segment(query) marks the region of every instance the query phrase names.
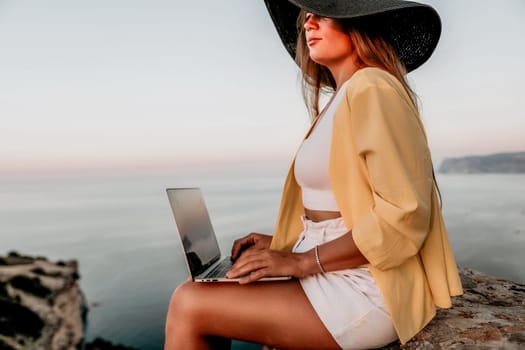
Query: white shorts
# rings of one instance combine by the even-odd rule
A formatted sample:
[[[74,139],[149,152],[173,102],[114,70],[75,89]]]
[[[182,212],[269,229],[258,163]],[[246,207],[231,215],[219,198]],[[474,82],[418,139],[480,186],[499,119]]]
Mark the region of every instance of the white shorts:
[[[299,280],[306,295],[322,322],[342,349],[361,349],[380,348],[398,339],[390,317],[386,309],[382,295],[367,267],[354,268],[312,275]],[[293,252],[305,252],[319,245],[337,238],[347,232],[342,218],[332,219],[320,222],[314,222],[303,217],[304,229],[294,247]]]

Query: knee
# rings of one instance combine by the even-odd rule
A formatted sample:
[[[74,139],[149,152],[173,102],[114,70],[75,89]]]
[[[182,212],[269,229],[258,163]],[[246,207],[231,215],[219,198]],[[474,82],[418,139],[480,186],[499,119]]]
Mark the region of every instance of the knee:
[[[191,323],[191,319],[197,315],[199,303],[197,301],[197,292],[198,286],[193,282],[188,281],[177,287],[172,295],[169,303],[166,326],[167,329],[171,328],[176,325],[187,324]]]
[[[199,334],[199,317],[200,309],[198,301],[199,288],[198,283],[188,281],[176,288],[171,297],[168,309],[165,326],[165,349],[180,348],[186,348],[191,341],[194,341]]]

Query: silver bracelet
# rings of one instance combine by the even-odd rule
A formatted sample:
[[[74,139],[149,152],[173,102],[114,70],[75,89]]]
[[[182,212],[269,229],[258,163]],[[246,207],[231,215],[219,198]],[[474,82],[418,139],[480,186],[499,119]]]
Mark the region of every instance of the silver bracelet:
[[[314,250],[315,258],[317,264],[322,274],[325,274],[325,271],[322,266],[319,258],[318,251],[318,245],[316,245]]]

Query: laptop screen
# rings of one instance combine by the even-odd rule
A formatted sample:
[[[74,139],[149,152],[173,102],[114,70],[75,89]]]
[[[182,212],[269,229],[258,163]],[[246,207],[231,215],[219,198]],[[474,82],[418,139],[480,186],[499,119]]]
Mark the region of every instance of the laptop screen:
[[[201,273],[220,258],[220,250],[217,241],[201,191],[197,188],[178,188],[174,189],[167,189],[168,196],[185,253],[187,262],[191,271],[192,277],[196,276]]]

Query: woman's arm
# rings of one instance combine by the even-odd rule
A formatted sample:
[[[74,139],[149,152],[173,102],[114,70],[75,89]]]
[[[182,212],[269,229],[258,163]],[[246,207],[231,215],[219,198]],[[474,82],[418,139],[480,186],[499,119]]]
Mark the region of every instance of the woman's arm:
[[[433,188],[432,165],[424,130],[416,109],[398,84],[385,73],[377,72],[358,84],[347,89],[348,117],[350,134],[346,135],[353,143],[359,157],[366,166],[368,180],[373,198],[373,206],[352,225],[353,238],[359,249],[372,265],[382,271],[402,265],[405,261],[418,253],[428,234],[431,216],[431,202]]]
[[[368,261],[362,253],[358,249],[354,241],[352,231],[350,231],[338,238],[318,246],[318,255],[320,263],[325,272],[357,267],[368,263]],[[315,258],[314,249],[306,253],[313,256],[315,266],[311,267],[307,274],[311,274],[320,272]],[[308,260],[311,264],[311,259]]]
[[[230,279],[249,274],[248,276],[242,279],[240,283],[248,283],[253,282],[261,278],[271,276],[291,276],[300,278],[321,272],[320,268],[315,257],[315,250],[313,249],[303,253],[296,253],[284,252],[266,249],[255,249],[244,252],[238,259],[227,275]],[[351,231],[336,239],[319,246],[318,251],[319,260],[325,272],[356,267],[367,263],[368,262],[358,249],[354,242]]]

